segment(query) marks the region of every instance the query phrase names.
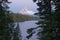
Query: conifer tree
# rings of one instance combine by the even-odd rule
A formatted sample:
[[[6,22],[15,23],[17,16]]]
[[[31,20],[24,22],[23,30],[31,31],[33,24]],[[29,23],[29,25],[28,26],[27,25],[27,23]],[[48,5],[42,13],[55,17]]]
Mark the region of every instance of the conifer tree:
[[[13,40],[21,40],[21,35],[19,34],[22,34],[18,31],[20,30],[19,27],[19,23],[17,23],[17,26],[14,30],[13,36]]]
[[[8,8],[8,4],[11,3],[7,1],[9,0],[0,0],[0,40],[11,40],[12,38],[13,33],[14,29],[13,31],[14,27],[13,21],[14,23],[13,16],[9,14],[11,13],[8,11],[9,6]]]
[[[42,37],[40,37],[40,40],[60,40],[59,38],[60,37],[60,20],[59,20],[60,14],[59,13],[60,13],[60,1],[59,0],[43,0],[43,3],[44,3],[43,5],[44,5],[44,7],[40,5],[38,5],[40,9],[41,10],[40,6],[42,7],[42,9],[44,9],[45,11],[42,12],[42,13],[45,16],[45,18],[43,18],[44,20],[43,22],[41,21],[38,22],[38,24],[44,24],[45,23],[45,25],[44,26],[42,25],[43,30],[42,33],[40,32],[40,33],[38,32],[39,35],[41,36],[40,33],[42,34]],[[55,11],[52,11],[52,9],[51,6],[52,6],[51,1],[53,2],[56,7],[55,7]],[[39,16],[41,16],[41,13],[38,13]],[[42,17],[39,18],[42,19]],[[36,0],[35,0],[36,1]],[[39,2],[38,2],[39,3]],[[39,14],[40,14],[40,15]],[[41,27],[41,26],[40,27]]]
[[[57,14],[59,13],[53,12],[52,13],[52,9],[51,5],[52,7],[51,1],[57,2],[55,1],[57,0],[33,0],[34,2],[38,1],[37,6],[38,6],[40,7],[36,9],[40,12],[36,13],[36,15],[38,15],[41,20],[38,21],[40,22],[36,23],[39,25],[38,28],[43,28],[43,30],[41,32],[39,29],[38,34],[39,38],[37,39],[42,40],[56,40],[56,30],[58,25],[59,24],[55,22],[58,22],[54,20],[57,20],[55,19],[60,20],[56,18],[58,17]],[[55,5],[55,4],[54,3],[54,5]],[[57,6],[56,5],[56,7],[57,7]],[[40,26],[40,24],[41,24],[41,25]],[[58,37],[57,36],[57,38],[58,38]]]
[[[53,0],[56,6],[55,9],[54,19],[55,23],[56,33],[56,40],[60,40],[60,18],[59,20],[60,16],[60,0]]]

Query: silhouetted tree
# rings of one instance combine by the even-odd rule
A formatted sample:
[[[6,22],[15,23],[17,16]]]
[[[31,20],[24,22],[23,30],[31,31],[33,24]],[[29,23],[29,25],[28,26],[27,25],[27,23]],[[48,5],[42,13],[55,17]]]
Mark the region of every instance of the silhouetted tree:
[[[10,15],[9,17],[7,13],[9,12],[8,11],[7,9],[9,8],[6,3],[9,3],[8,0],[0,0],[0,40],[10,40],[10,29],[8,24],[11,22]]]
[[[59,20],[60,16],[60,0],[53,0],[56,6],[55,9],[54,19],[55,23],[56,33],[56,40],[60,40],[60,18]]]
[[[14,30],[13,36],[13,40],[21,40],[21,33],[20,32],[19,23],[17,23],[17,26]]]
[[[34,28],[31,28],[27,30],[27,32],[29,35],[25,37],[28,39],[33,36],[33,34],[36,32],[32,30],[34,30]]]
[[[35,14],[39,16],[41,20],[38,21],[40,22],[36,23],[39,25],[38,28],[43,28],[43,30],[39,32],[38,33],[39,38],[37,39],[42,40],[59,40],[60,34],[59,36],[60,32],[60,23],[59,16],[60,18],[59,12],[60,14],[59,10],[60,12],[60,1],[58,0],[33,0],[34,2],[39,1],[37,2],[37,6],[39,6],[39,8],[37,8],[38,12],[38,13]],[[54,11],[53,9],[52,11],[52,5],[55,5],[56,6]],[[41,24],[41,25],[40,26],[40,24]]]
[[[14,29],[14,23],[13,25],[14,19],[13,21],[13,16],[11,16],[9,11],[8,10],[9,6],[8,8],[8,4],[11,3],[7,1],[9,0],[0,0],[0,40],[10,40],[14,37],[12,37]]]

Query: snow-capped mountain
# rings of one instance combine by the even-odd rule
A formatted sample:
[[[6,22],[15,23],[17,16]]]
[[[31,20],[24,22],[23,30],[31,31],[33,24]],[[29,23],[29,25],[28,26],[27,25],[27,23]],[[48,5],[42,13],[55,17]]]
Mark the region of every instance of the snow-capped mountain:
[[[25,15],[35,15],[33,14],[36,13],[31,10],[27,8],[22,9],[19,13]]]

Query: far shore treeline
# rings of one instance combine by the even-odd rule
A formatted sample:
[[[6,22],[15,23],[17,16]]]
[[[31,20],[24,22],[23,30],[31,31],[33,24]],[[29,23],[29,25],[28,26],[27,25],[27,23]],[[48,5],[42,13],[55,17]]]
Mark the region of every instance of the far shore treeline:
[[[10,13],[9,15],[13,17],[14,22],[20,22],[33,20],[37,20],[38,18],[33,16],[27,15],[23,15],[19,13]]]

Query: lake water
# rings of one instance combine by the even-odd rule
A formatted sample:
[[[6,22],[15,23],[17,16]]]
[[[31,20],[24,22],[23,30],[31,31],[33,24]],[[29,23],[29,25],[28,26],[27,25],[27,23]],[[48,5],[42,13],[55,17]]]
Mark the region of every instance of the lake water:
[[[37,34],[36,36],[37,32],[34,34],[33,35],[30,39],[28,39],[25,37],[29,34],[25,31],[27,31],[27,29],[33,28],[39,26],[36,24],[35,23],[39,21],[34,20],[32,21],[31,21],[19,22],[20,31],[21,31],[22,40],[39,40],[37,38]],[[37,31],[37,30],[36,29],[36,31]]]

